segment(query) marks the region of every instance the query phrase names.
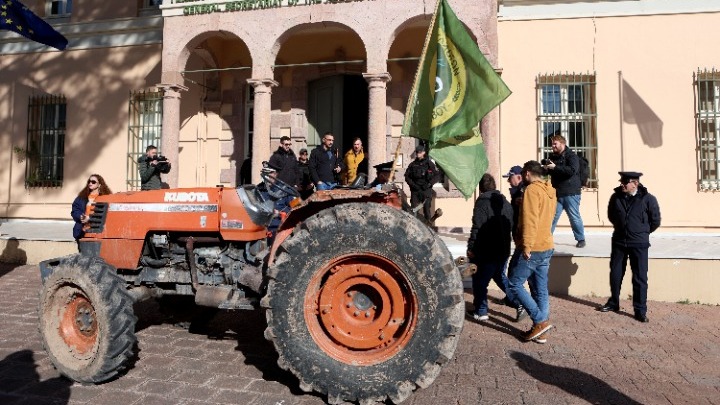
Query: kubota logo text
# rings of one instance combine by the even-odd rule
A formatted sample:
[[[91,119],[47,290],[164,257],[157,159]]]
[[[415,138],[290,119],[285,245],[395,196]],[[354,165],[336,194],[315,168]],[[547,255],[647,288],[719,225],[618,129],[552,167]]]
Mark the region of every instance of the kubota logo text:
[[[207,193],[187,192],[166,192],[164,198],[164,202],[209,202],[209,198]]]

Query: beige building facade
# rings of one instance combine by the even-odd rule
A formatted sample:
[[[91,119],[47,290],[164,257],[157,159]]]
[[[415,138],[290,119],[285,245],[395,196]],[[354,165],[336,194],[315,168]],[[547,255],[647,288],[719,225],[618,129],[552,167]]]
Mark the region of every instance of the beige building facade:
[[[291,136],[294,150],[315,148],[325,130],[334,132],[340,151],[348,150],[354,137],[362,138],[371,165],[391,160],[399,149],[398,182],[413,157],[414,139],[399,137],[405,108],[435,0],[263,0],[131,1],[119,6],[100,2],[25,2],[69,38],[69,48],[61,53],[10,33],[0,33],[0,151],[0,218],[69,219],[70,204],[91,173],[101,174],[115,192],[139,187],[135,162],[148,144],[156,144],[174,165],[164,180],[170,188],[241,184],[240,167],[251,154],[252,182],[258,181],[260,163],[277,148],[281,136]],[[720,217],[711,210],[718,197],[717,127],[719,77],[714,79],[713,31],[720,19],[720,6],[711,1],[491,1],[448,0],[488,59],[514,93],[480,125],[489,155],[491,173],[498,177],[511,166],[545,156],[547,135],[561,133],[591,161],[591,187],[583,191],[581,208],[586,227],[609,227],[604,210],[620,169],[644,171],[643,183],[658,197],[663,213],[663,229],[713,231],[720,225]],[[434,204],[445,212],[436,225],[451,228],[469,228],[473,201],[462,199],[450,184],[438,184]]]

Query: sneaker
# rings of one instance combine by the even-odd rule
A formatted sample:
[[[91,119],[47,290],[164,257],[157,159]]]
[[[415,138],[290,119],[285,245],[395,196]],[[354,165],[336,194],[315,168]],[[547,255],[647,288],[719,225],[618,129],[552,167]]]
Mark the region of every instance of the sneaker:
[[[539,344],[543,344],[547,343],[547,337],[548,337],[550,333],[549,331],[544,333],[535,339],[533,341]]]
[[[521,305],[520,304],[516,310],[516,315],[515,322],[519,322],[524,319],[528,316],[528,314],[525,308]]]
[[[473,319],[478,322],[487,321],[489,320],[489,316],[486,314],[480,315],[482,314],[473,314]]]
[[[576,245],[577,248],[583,248],[587,245],[586,244],[585,240],[580,240],[582,241],[578,241]]]
[[[549,330],[554,327],[548,321],[544,321],[533,325],[531,329],[522,336],[525,341],[530,341],[536,339]]]

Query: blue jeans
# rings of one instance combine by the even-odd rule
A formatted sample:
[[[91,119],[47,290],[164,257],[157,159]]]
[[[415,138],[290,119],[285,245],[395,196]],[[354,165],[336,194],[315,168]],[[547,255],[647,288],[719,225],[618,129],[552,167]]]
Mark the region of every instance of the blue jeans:
[[[490,280],[492,279],[503,292],[506,292],[508,285],[508,280],[505,274],[505,267],[507,260],[488,261],[479,262],[473,261],[478,267],[477,272],[472,275],[472,280],[473,294],[474,298],[473,302],[475,314],[482,315],[486,315],[488,311],[487,293]]]
[[[531,252],[531,256],[529,260],[520,255],[517,265],[513,270],[509,277],[509,289],[516,300],[524,306],[533,322],[535,324],[548,320],[549,313],[548,275],[550,262],[554,249],[550,249],[542,252]],[[536,297],[532,297],[524,288],[525,281],[534,284],[535,292]]]
[[[507,274],[508,280],[510,276],[511,277],[517,267],[519,261],[522,256],[522,249],[516,247],[510,259]],[[530,292],[532,298],[537,301],[537,294],[533,278],[527,280]],[[508,288],[506,292],[507,298],[512,302],[514,307],[517,308],[519,304],[519,302],[509,289],[509,280],[508,283]]]
[[[581,195],[579,193],[578,195],[574,195],[559,197],[558,198],[555,216],[552,225],[552,233],[554,233],[555,229],[564,208],[567,213],[573,233],[574,237],[576,241],[583,241],[585,240],[583,223],[579,209],[581,199]]]
[[[337,185],[337,183],[328,183],[324,182],[322,183],[317,185],[316,187],[317,191],[330,190],[336,187]]]

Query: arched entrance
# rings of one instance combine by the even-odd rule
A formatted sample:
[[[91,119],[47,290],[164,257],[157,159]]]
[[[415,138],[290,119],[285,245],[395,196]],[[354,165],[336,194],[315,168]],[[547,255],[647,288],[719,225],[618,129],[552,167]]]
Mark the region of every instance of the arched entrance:
[[[273,95],[273,110],[288,114],[292,117],[305,119],[289,120],[289,126],[280,125],[278,134],[292,136],[295,152],[304,147],[310,150],[319,145],[322,135],[329,131],[335,135],[335,145],[341,153],[350,148],[354,137],[360,137],[367,146],[368,138],[368,85],[362,75],[365,71],[366,60],[365,47],[358,34],[342,24],[326,22],[296,26],[280,37],[281,45],[276,58],[275,79],[280,85]]]
[[[178,186],[182,187],[223,185],[234,186],[241,183],[240,168],[243,162],[250,155],[252,135],[252,89],[248,88],[247,79],[251,77],[252,62],[248,48],[242,40],[226,32],[208,32],[188,43],[190,54],[181,73],[188,90],[182,96],[180,112],[180,129],[178,143],[180,164],[176,165],[178,172]]]
[[[342,151],[351,148],[353,138],[358,137],[367,145],[368,139],[368,95],[367,82],[359,75],[342,74],[321,78],[308,82],[308,102],[307,117],[309,129],[307,139],[307,147],[312,148],[317,147],[323,134],[330,130],[335,136],[337,148]]]

